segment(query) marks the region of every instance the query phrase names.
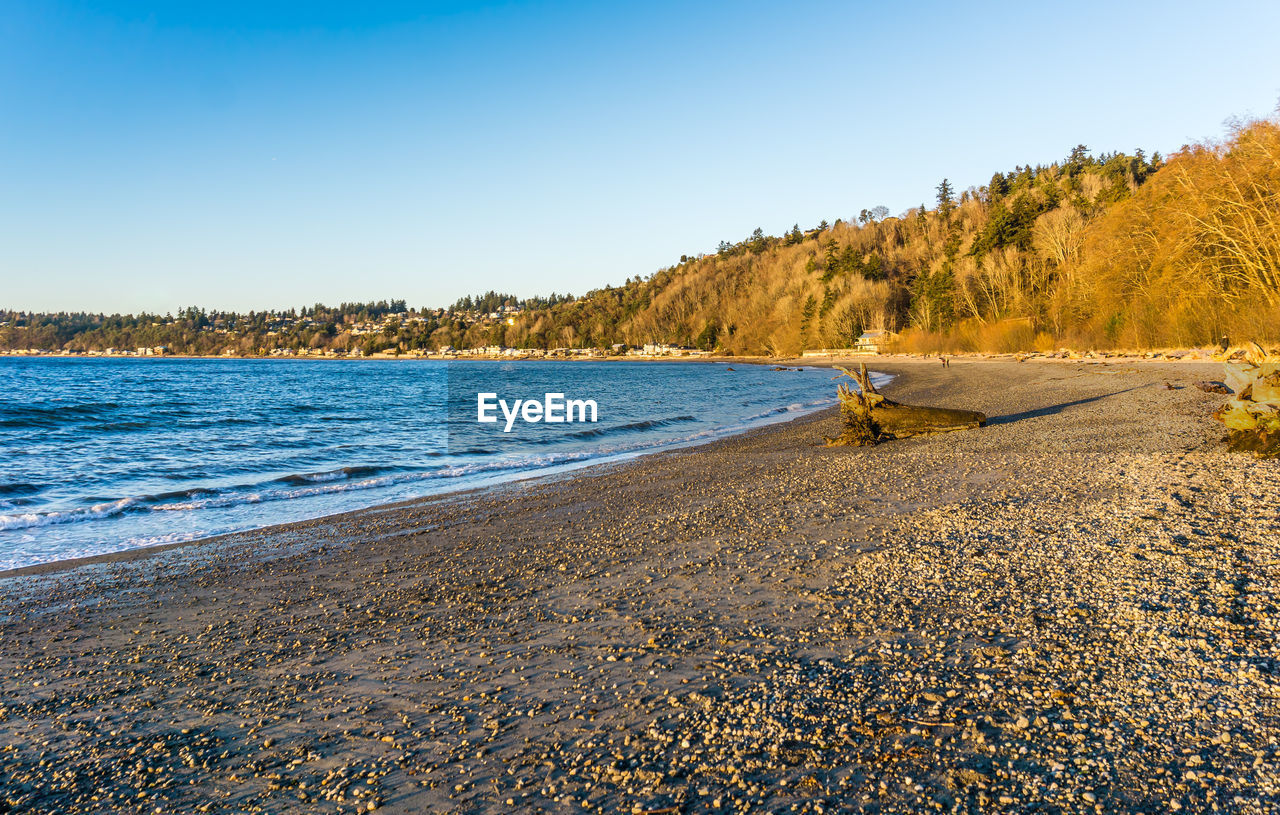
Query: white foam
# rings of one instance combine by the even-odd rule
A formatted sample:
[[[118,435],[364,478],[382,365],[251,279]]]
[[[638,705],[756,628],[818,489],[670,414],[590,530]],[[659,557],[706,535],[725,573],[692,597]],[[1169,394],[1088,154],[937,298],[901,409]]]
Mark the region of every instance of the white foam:
[[[87,508],[70,510],[0,515],[0,531],[38,527],[100,519],[117,515],[138,504],[139,498],[123,498],[115,501],[97,504]]]
[[[346,470],[341,469],[332,471],[302,475],[301,479],[309,482],[320,483],[347,479],[350,475]]]

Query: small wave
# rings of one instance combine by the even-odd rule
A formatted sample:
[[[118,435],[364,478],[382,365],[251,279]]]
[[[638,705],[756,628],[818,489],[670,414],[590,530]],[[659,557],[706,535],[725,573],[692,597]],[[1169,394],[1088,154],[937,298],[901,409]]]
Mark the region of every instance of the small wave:
[[[0,531],[32,528],[105,519],[130,511],[185,512],[295,499],[337,493],[391,486],[399,483],[455,477],[493,470],[518,469],[537,464],[533,462],[518,461],[446,467],[427,472],[401,472],[350,482],[351,474],[378,472],[378,468],[366,467],[345,468],[350,472],[338,471],[297,476],[297,481],[278,479],[275,483],[313,484],[293,489],[265,489],[258,485],[250,485],[224,490],[198,489],[104,501],[82,509],[0,515]]]
[[[291,474],[275,480],[279,483],[294,484],[321,483],[375,474],[382,472],[383,468],[371,466],[351,466],[329,471],[300,474]]]
[[[648,420],[628,423],[601,428],[594,428],[565,434],[562,438],[595,438],[622,433],[627,433],[666,427],[683,423],[697,421],[696,417],[688,415],[662,419]]]
[[[833,400],[827,399],[822,399],[800,403],[794,403],[743,417],[739,422],[746,423],[783,414],[811,410],[815,408],[831,404]]]
[[[106,420],[112,411],[121,406],[117,403],[109,402],[65,405],[29,405],[13,408],[8,408],[0,412],[0,428],[55,428],[63,425],[88,419]]]
[[[117,422],[110,422],[85,428],[88,432],[107,433],[114,433],[133,430],[145,429],[153,426],[152,422],[140,421],[119,421]]]
[[[0,496],[22,496],[33,495],[43,490],[44,486],[25,482],[15,482],[11,483],[0,483]]]
[[[126,498],[102,503],[81,509],[0,515],[0,531],[39,527],[101,519],[118,515],[139,504],[139,498]]]
[[[182,512],[203,509],[222,508],[262,502],[263,498],[262,493],[228,494],[221,497],[215,497],[190,501],[158,504],[148,507],[149,510],[159,512]]]
[[[271,427],[272,424],[262,419],[239,416],[233,417],[198,417],[170,422],[169,427],[186,430],[203,430],[214,428],[232,426],[260,426]]]
[[[212,488],[193,488],[191,489],[174,491],[162,493],[151,496],[147,496],[140,500],[153,500],[157,501],[170,500],[177,498],[191,498],[209,495],[216,495],[220,491]]]

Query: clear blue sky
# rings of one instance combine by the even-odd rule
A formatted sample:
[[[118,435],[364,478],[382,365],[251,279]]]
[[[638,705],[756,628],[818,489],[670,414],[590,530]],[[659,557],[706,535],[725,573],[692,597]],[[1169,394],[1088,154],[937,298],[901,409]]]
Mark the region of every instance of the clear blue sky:
[[[414,305],[444,305],[465,293],[495,288],[523,295],[585,290],[657,269],[762,227],[772,234],[884,204],[895,213],[928,200],[944,175],[961,188],[984,183],[995,170],[1059,159],[1079,142],[1095,150],[1174,150],[1186,142],[1221,136],[1227,117],[1272,114],[1280,95],[1280,2],[1238,2],[911,3],[803,2],[488,3],[221,2],[6,2],[0,8],[0,307],[40,310],[167,311],[189,304],[241,310],[402,297]]]

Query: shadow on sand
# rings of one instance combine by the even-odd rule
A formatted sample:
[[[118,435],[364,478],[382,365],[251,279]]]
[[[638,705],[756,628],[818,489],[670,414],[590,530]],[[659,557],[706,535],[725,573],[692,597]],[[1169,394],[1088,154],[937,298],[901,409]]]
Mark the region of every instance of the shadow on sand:
[[[1066,409],[1098,401],[1132,391],[1147,386],[1136,386],[1131,388],[1091,397],[1076,400],[1027,411],[988,418],[988,426],[1001,425],[1038,417],[1058,414]]]

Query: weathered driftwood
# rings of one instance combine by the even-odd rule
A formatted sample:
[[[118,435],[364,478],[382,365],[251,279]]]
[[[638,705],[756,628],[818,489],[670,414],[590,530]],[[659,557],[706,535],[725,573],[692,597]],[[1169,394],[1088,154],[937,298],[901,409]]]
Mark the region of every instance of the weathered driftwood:
[[[1225,385],[1231,392],[1231,397],[1214,415],[1229,429],[1228,442],[1230,449],[1251,452],[1262,458],[1280,457],[1280,358],[1270,356],[1256,343],[1242,363],[1226,364]]]
[[[843,432],[838,437],[826,439],[828,446],[871,446],[881,441],[986,426],[986,416],[980,412],[908,405],[894,402],[878,392],[872,383],[864,362],[856,373],[843,368],[837,368],[858,384],[856,389],[843,382],[838,389]]]

